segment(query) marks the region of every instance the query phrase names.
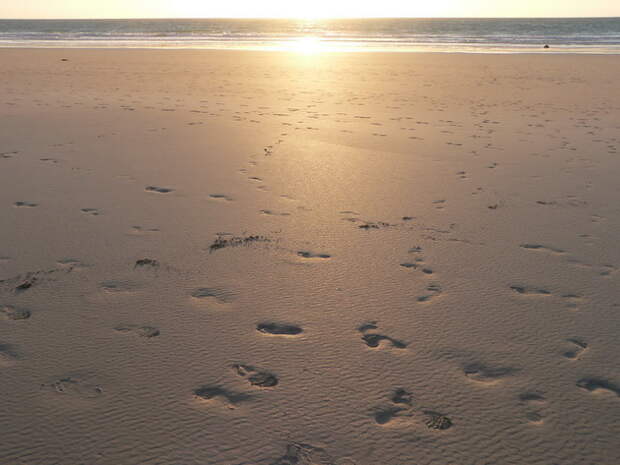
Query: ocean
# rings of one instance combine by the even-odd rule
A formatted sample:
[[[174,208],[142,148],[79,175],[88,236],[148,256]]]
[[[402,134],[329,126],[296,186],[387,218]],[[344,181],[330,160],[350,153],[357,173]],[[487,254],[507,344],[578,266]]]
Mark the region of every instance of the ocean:
[[[342,19],[320,20],[260,19],[162,19],[100,20],[0,20],[0,47],[147,48],[194,48],[217,49],[362,51],[415,51],[501,53],[595,53],[620,54],[620,18],[538,19],[395,19]]]

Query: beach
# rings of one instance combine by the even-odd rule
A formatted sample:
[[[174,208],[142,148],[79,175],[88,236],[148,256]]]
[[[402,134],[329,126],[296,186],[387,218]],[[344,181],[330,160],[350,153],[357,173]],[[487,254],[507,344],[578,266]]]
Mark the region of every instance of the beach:
[[[610,465],[620,463],[620,280],[617,236],[620,225],[620,105],[618,56],[426,53],[339,53],[180,50],[0,49],[0,374],[0,464],[15,465],[263,465],[548,464]]]

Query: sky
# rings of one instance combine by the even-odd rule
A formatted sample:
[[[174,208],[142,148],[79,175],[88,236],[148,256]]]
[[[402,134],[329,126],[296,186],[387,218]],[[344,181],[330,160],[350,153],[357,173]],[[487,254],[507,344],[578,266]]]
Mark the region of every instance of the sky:
[[[165,18],[178,17],[183,18],[200,17],[207,18],[224,17],[228,18],[241,17],[289,17],[310,18],[333,17],[571,17],[620,16],[620,0],[310,0],[306,1],[294,0],[0,0],[0,18]]]

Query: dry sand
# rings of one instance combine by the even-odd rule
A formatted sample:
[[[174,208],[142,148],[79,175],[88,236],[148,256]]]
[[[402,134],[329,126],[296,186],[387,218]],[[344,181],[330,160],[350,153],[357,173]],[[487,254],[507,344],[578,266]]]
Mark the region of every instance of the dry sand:
[[[395,465],[416,464],[615,465],[620,463],[620,249],[617,245],[620,225],[620,57],[591,56],[501,56],[409,54],[340,54],[308,55],[250,52],[156,51],[1,50],[0,55],[0,433],[0,463],[4,465],[294,465]]]

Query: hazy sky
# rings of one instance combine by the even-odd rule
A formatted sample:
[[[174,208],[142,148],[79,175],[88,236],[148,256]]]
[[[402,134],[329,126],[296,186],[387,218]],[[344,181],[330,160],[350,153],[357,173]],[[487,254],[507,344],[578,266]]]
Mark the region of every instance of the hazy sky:
[[[438,17],[446,16],[461,17],[531,17],[604,16],[620,16],[620,0],[310,0],[306,1],[292,0],[0,0],[0,18],[90,18],[205,17]]]

